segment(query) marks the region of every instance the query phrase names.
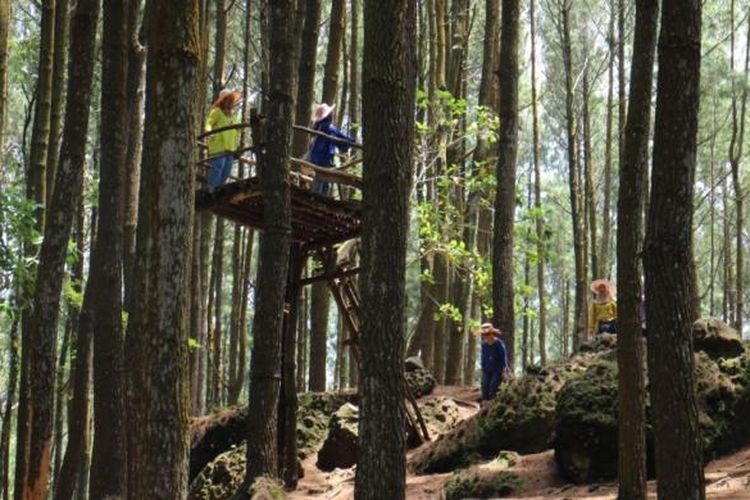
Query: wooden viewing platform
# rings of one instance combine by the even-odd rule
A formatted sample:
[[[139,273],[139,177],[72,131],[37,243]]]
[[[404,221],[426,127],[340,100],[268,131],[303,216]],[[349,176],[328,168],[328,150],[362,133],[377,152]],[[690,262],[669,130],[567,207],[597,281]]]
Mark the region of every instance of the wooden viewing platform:
[[[361,202],[354,200],[339,200],[313,193],[309,189],[292,185],[290,189],[291,207],[291,241],[301,244],[306,251],[329,246],[359,237],[361,233]],[[265,226],[263,215],[263,194],[258,177],[252,177],[213,188],[199,189],[196,194],[196,209],[209,211],[218,216],[246,226],[262,230]]]

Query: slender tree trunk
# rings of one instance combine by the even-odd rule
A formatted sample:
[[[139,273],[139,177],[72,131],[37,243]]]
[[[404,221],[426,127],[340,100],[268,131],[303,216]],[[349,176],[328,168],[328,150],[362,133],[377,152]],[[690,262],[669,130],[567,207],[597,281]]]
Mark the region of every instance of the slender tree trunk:
[[[321,0],[299,0],[306,2],[298,71],[299,77],[295,120],[297,124],[305,125],[310,122],[314,97],[315,72],[317,55],[317,50],[321,12]],[[292,154],[296,157],[302,157],[307,149],[309,136],[297,130],[293,136]]]
[[[140,198],[133,309],[129,317],[127,342],[128,394],[128,483],[127,494],[129,499],[161,499],[184,498],[187,494],[189,384],[187,370],[188,362],[189,282],[194,194],[195,130],[197,107],[195,98],[200,68],[199,2],[195,0],[153,0],[149,2],[148,58],[145,125],[143,151],[142,189]]]
[[[574,247],[575,271],[575,294],[573,344],[573,350],[577,351],[579,344],[587,333],[586,316],[585,312],[587,292],[586,279],[587,275],[585,254],[586,246],[585,242],[586,238],[583,226],[584,215],[579,178],[578,156],[577,145],[578,139],[575,113],[572,59],[572,49],[570,37],[570,12],[572,4],[570,0],[561,0],[561,19],[560,24],[563,61],[565,69],[565,80],[566,94],[565,103],[567,128],[569,184]]]
[[[349,115],[350,125],[349,129],[351,137],[356,137],[359,127],[360,120],[359,115],[359,102],[361,90],[360,79],[359,46],[359,0],[351,0],[350,9],[350,45],[349,50],[350,70],[349,87],[350,91],[349,102]]]
[[[531,72],[532,120],[532,144],[534,176],[534,200],[537,260],[536,265],[537,288],[539,307],[538,313],[539,323],[539,342],[540,362],[541,366],[545,366],[547,362],[546,331],[547,317],[545,275],[545,265],[546,261],[544,220],[541,199],[540,134],[536,74],[536,35],[535,0],[530,0],[530,10]]]
[[[237,400],[233,398],[234,394],[232,388],[236,386],[236,381],[239,352],[239,347],[242,282],[244,278],[242,274],[243,268],[242,264],[243,260],[242,250],[243,246],[243,233],[240,225],[236,223],[234,234],[232,253],[232,285],[229,342],[228,354],[229,358],[228,362],[227,383],[227,405],[233,405],[237,404]]]
[[[22,335],[20,389],[17,435],[15,482],[14,497],[19,500],[35,495],[40,498],[46,494],[51,446],[52,421],[56,326],[52,329],[48,328],[44,333],[36,326],[30,312],[24,311],[22,322]],[[35,213],[37,230],[43,235],[46,197],[46,172],[51,110],[54,49],[55,0],[44,0],[41,4],[41,30],[39,44],[38,75],[32,130],[31,148],[29,156],[26,180],[26,197],[38,204]],[[25,249],[26,255],[33,256],[38,245],[31,244]],[[40,337],[51,333],[51,338]],[[49,319],[45,318],[45,323],[51,323]],[[43,286],[36,284],[37,290]]]
[[[582,100],[583,135],[585,192],[587,211],[589,235],[589,245],[591,272],[593,277],[597,278],[602,276],[599,266],[598,255],[596,213],[597,215],[596,202],[594,194],[594,183],[593,162],[592,158],[593,152],[591,142],[591,116],[590,107],[591,91],[590,72],[588,63],[584,69],[583,77]]]
[[[332,0],[328,39],[328,45],[324,73],[322,93],[322,102],[331,104],[335,104],[338,85],[339,71],[342,49],[343,40],[345,31],[344,21],[346,0]]]
[[[213,97],[215,98],[225,85],[225,70],[226,48],[227,26],[227,11],[226,0],[215,0],[215,19],[214,46],[213,83]]]
[[[289,308],[284,318],[282,346],[282,384],[279,402],[279,468],[285,487],[290,490],[295,490],[298,479],[297,432],[297,389],[295,381],[295,360],[297,309],[300,288],[299,283],[304,263],[304,254],[299,244],[294,244],[290,250],[290,258],[285,298]]]
[[[743,240],[744,212],[743,214],[744,198],[740,175],[740,167],[743,151],[747,94],[748,63],[750,62],[750,48],[747,44],[750,40],[750,23],[749,21],[746,40],[744,69],[739,99],[735,87],[735,79],[732,77],[732,129],[729,150],[729,160],[731,171],[735,202],[736,266],[736,303],[734,309],[734,319],[733,326],[737,331],[742,332],[744,298],[743,259],[744,255]],[[731,6],[732,12],[731,51],[730,50],[732,72],[734,73],[735,40],[734,19],[734,0]]]
[[[223,380],[222,376],[223,370],[222,346],[223,334],[222,308],[223,300],[223,259],[226,223],[217,217],[213,254],[213,263],[212,272],[214,277],[213,294],[213,317],[214,321],[211,345],[211,354],[210,407],[217,408],[222,405],[223,395]]]
[[[72,326],[74,335],[73,348],[75,364],[72,368],[72,397],[68,410],[68,441],[59,474],[55,484],[55,500],[72,500],[78,476],[82,475],[81,465],[88,448],[90,396],[92,363],[92,345],[91,316],[90,311],[93,289],[87,286],[81,310],[76,312]],[[77,233],[77,245],[83,256],[83,227],[84,223],[83,206],[78,209]],[[83,273],[83,262],[76,264],[79,280]],[[75,34],[77,20],[74,18],[71,28]],[[71,39],[71,47],[75,46],[75,42]],[[92,36],[94,31],[92,26],[91,30]],[[93,35],[91,41],[93,50]],[[82,178],[78,181],[83,182]]]
[[[601,248],[599,252],[600,266],[603,276],[608,276],[610,272],[609,255],[610,250],[611,224],[610,213],[612,182],[612,168],[613,146],[612,142],[614,105],[613,95],[614,91],[614,78],[615,52],[616,43],[615,38],[615,27],[616,13],[614,4],[610,2],[610,13],[607,40],[609,50],[608,55],[608,76],[606,114],[606,122],[605,143],[603,199],[602,214],[602,229]]]
[[[448,333],[446,314],[439,312],[439,318],[435,325],[433,355],[432,372],[439,384],[445,383],[447,331]],[[438,250],[434,252],[433,261],[433,286],[435,299],[437,302],[438,308],[448,302],[449,292],[450,288],[449,271],[450,270],[446,253],[442,250]]]
[[[330,303],[328,285],[324,282],[316,282],[311,287],[310,322],[310,357],[309,386],[312,392],[322,392],[326,390],[327,344],[327,337],[329,317],[329,307]]]
[[[140,183],[140,170],[143,136],[143,117],[146,50],[143,44],[145,35],[141,27],[141,7],[144,0],[128,0],[128,50],[127,75],[128,139],[126,167],[124,222],[123,233],[124,240],[123,259],[124,308],[129,311],[132,300],[133,273],[136,243],[136,233],[138,209],[138,195]]]
[[[8,500],[10,493],[9,475],[10,447],[11,421],[17,392],[19,356],[19,340],[18,336],[19,320],[17,317],[11,324],[9,339],[8,359],[8,384],[7,395],[3,411],[2,428],[2,432],[0,435],[0,455],[2,459],[0,466],[0,487],[2,491],[3,500]]]
[[[733,261],[731,238],[731,229],[730,225],[731,217],[731,211],[729,203],[728,185],[726,177],[722,183],[723,213],[723,243],[724,277],[723,282],[724,286],[723,301],[723,318],[726,323],[734,323],[734,282]]]
[[[705,499],[704,474],[691,333],[693,288],[692,243],[693,195],[696,159],[700,77],[701,3],[697,0],[684,1],[664,0],[659,43],[659,64],[654,143],[651,199],[644,253],[645,274],[647,283],[646,308],[649,329],[648,340],[649,375],[656,451],[657,492],[660,498]]]
[[[285,295],[285,282],[278,277],[288,275],[290,240],[290,195],[288,181],[288,162],[296,87],[295,29],[297,4],[294,0],[282,0],[269,5],[269,59],[275,63],[270,66],[270,79],[274,88],[267,87],[269,96],[265,151],[260,152],[259,161],[264,199],[265,231],[261,234],[255,316],[253,322],[254,337],[250,379],[249,400],[255,403],[249,407],[248,424],[247,469],[245,483],[235,497],[245,498],[248,490],[256,478],[262,475],[276,476],[278,468],[277,437],[277,414],[280,382],[276,376],[281,363],[281,344]]]
[[[55,183],[55,177],[59,160],[62,131],[62,122],[65,103],[65,92],[68,49],[69,9],[69,0],[56,0],[55,18],[54,51],[52,82],[52,101],[50,111],[50,127],[47,157],[46,186],[46,199],[45,204],[49,206]]]
[[[381,498],[400,499],[405,495],[404,382],[403,373],[406,239],[408,230],[409,198],[412,175],[412,146],[414,130],[414,114],[401,111],[414,109],[416,80],[416,41],[413,35],[416,27],[416,2],[405,0],[367,1],[364,10],[363,91],[363,119],[364,141],[368,146],[364,153],[365,160],[363,204],[371,209],[364,211],[361,264],[363,271],[360,280],[363,304],[361,340],[362,350],[360,392],[361,396],[360,435],[362,446],[355,481],[355,499],[360,500]]]
[[[93,296],[94,370],[94,438],[90,487],[90,493],[94,498],[121,497],[125,495],[127,484],[125,417],[125,393],[122,318],[122,301],[123,211],[125,180],[125,164],[127,152],[127,61],[128,29],[123,20],[127,18],[127,3],[116,0],[103,0],[103,48],[101,110],[101,162],[99,196],[99,227],[90,270],[90,285],[97,291]]]
[[[516,161],[518,145],[518,104],[520,5],[519,0],[502,0],[502,19],[498,74],[500,95],[499,108],[500,128],[498,142],[498,159],[496,172],[497,182],[495,201],[493,252],[492,262],[493,266],[492,286],[494,323],[503,333],[510,365],[514,366],[515,356],[514,333],[513,245],[514,209],[515,211]]]
[[[631,68],[631,87],[619,184],[617,240],[618,326],[618,351],[619,444],[618,465],[619,499],[645,499],[647,494],[646,483],[646,405],[644,363],[644,349],[640,315],[641,293],[640,250],[642,234],[643,177],[647,169],[652,80],[658,18],[658,0],[639,0],[636,6],[636,29],[633,50],[634,57]]]
[[[7,85],[8,79],[9,44],[11,20],[11,2],[7,1],[0,4],[0,148],[5,144],[5,124],[7,116],[8,89]]]

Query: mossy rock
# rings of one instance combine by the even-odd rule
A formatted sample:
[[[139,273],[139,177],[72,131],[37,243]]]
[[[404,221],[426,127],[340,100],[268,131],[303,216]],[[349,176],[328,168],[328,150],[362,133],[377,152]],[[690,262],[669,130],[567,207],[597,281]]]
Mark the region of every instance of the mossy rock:
[[[318,454],[317,468],[324,471],[331,471],[337,468],[349,468],[355,464],[359,453],[358,430],[358,408],[350,403],[345,403],[331,417],[327,436]]]
[[[437,385],[437,381],[431,373],[425,369],[412,366],[413,369],[405,372],[405,380],[412,393],[415,398],[419,398],[425,396],[430,395],[434,390]]]
[[[704,352],[714,359],[725,358],[733,358],[742,355],[744,348],[742,340],[737,331],[729,326],[721,320],[717,318],[703,318],[694,322],[692,330],[693,340],[695,350]]]
[[[188,500],[223,500],[232,496],[242,484],[245,476],[246,466],[246,446],[243,445],[221,454],[208,464],[191,483],[188,496]]]
[[[447,472],[470,465],[481,459],[493,457],[503,450],[511,450],[521,453],[532,453],[545,450],[551,446],[554,434],[556,394],[565,381],[582,373],[585,366],[576,360],[570,363],[548,367],[534,374],[511,380],[502,385],[495,399],[481,409],[477,415],[460,423],[454,430],[417,451],[408,464],[415,473],[421,474]]]
[[[522,481],[516,474],[506,471],[495,472],[489,471],[482,471],[474,469],[460,471],[450,476],[444,483],[445,500],[457,500],[467,498],[496,498],[511,495],[521,489]]]
[[[618,405],[617,386],[617,369],[614,363],[607,361],[599,361],[588,368],[584,376],[569,382],[561,389],[557,397],[556,421],[555,459],[564,476],[577,484],[609,479],[617,467],[618,435],[617,409]]]

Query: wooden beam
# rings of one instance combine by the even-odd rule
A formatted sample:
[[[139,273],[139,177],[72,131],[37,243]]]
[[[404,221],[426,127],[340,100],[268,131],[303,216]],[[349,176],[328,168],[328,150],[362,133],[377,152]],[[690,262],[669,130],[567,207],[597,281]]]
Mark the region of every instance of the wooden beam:
[[[335,278],[340,278],[351,275],[357,274],[361,271],[359,267],[336,271],[334,274],[321,274],[301,279],[300,282],[300,286],[304,286],[320,281],[329,281]]]
[[[317,130],[302,126],[298,125],[293,125],[293,128],[296,130],[308,133],[314,135],[322,137],[332,142],[337,144],[341,144],[345,145],[359,149],[363,149],[363,145],[355,142],[351,142],[337,137],[326,134]]]
[[[198,140],[201,140],[212,135],[225,131],[230,130],[244,128],[248,128],[252,125],[249,123],[237,123],[234,124],[210,130],[203,133],[198,136]]]
[[[316,178],[324,181],[347,185],[361,190],[363,186],[362,180],[360,177],[330,168],[321,167],[310,162],[299,158],[290,157],[290,161],[294,164],[301,165],[314,171]]]

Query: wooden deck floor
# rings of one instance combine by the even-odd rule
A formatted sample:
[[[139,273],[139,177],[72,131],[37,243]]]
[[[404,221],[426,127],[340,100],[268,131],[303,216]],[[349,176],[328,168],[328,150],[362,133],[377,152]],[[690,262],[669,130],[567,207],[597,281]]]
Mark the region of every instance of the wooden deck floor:
[[[343,201],[315,194],[307,189],[292,185],[290,189],[292,210],[291,218],[292,234],[292,241],[303,245],[308,249],[327,246],[361,236],[361,203],[357,201]],[[246,226],[264,230],[263,213],[263,195],[258,177],[254,177],[230,183],[211,189],[199,189],[196,194],[196,210],[208,210],[218,216]]]

